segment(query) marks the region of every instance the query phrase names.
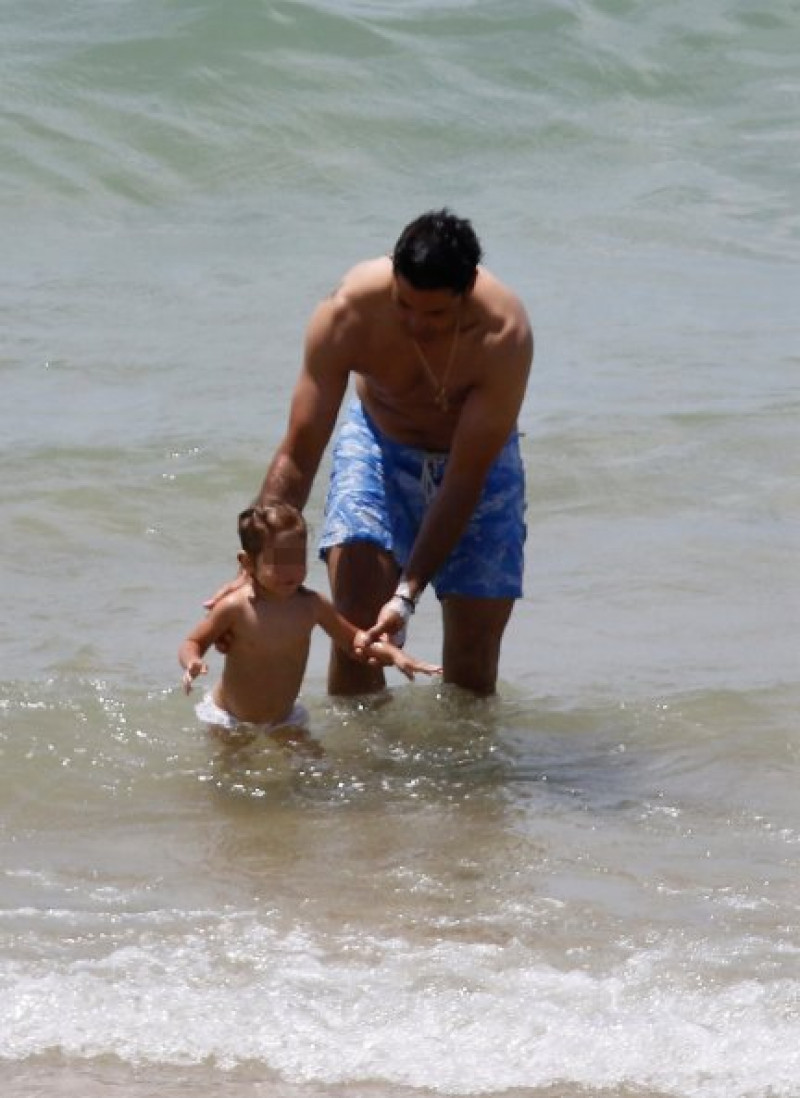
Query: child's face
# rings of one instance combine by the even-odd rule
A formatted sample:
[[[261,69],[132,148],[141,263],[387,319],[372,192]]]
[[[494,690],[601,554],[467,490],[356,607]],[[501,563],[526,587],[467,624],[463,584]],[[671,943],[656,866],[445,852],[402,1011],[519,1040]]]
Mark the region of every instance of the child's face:
[[[307,571],[306,559],[307,555],[306,533],[301,531],[285,532],[275,534],[270,543],[265,544],[255,561],[248,557],[249,566],[248,570],[255,581],[269,593],[278,597],[288,597],[295,593],[306,577]]]

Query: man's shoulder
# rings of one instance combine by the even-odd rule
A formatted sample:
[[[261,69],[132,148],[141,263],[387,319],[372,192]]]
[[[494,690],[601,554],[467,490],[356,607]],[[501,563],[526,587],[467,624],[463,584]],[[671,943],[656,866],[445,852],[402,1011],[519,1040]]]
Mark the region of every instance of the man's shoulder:
[[[520,297],[509,287],[482,267],[481,274],[477,288],[477,299],[483,312],[486,335],[485,347],[487,351],[506,354],[516,348],[524,355],[532,343],[532,327],[528,313]]]
[[[345,273],[342,283],[356,291],[367,292],[385,289],[390,285],[392,277],[392,264],[389,256],[378,256],[358,262]]]
[[[530,327],[530,320],[526,309],[522,300],[514,290],[485,268],[481,267],[476,289],[478,297],[482,304],[490,313],[500,317],[508,324],[518,327]]]
[[[391,262],[387,257],[361,262],[348,270],[339,283],[320,303],[312,319],[310,329],[330,348],[331,339],[343,347],[354,348],[361,345],[367,333],[382,316],[390,301],[391,273]]]
[[[372,306],[377,301],[384,299],[391,287],[391,260],[387,257],[379,257],[358,263],[347,271],[339,284],[330,296],[335,305],[340,308],[351,309],[359,313],[366,307]]]

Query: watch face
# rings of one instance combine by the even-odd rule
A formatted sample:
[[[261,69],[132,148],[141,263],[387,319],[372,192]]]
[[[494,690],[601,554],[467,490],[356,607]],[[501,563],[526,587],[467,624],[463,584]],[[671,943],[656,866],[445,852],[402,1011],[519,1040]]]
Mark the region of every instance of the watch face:
[[[399,583],[396,589],[396,594],[402,598],[414,602],[413,598],[410,591],[410,585],[404,581]]]

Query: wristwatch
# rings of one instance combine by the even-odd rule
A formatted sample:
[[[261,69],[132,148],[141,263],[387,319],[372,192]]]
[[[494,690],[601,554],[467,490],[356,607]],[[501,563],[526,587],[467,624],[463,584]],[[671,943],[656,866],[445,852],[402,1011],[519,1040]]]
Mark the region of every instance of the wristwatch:
[[[416,599],[412,596],[409,583],[403,580],[398,583],[395,592],[395,597],[400,599],[408,608],[409,613],[414,614],[416,607]]]

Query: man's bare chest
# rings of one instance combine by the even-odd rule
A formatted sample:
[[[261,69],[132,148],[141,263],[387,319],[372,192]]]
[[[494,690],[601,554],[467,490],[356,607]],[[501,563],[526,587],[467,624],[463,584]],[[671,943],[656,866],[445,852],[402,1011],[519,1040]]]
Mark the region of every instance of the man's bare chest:
[[[429,343],[416,342],[407,337],[384,344],[377,342],[360,355],[354,369],[373,398],[391,406],[403,407],[414,406],[422,415],[427,407],[445,413],[462,403],[468,393],[480,380],[480,362],[476,360],[470,346],[466,344],[455,348],[445,340]]]

